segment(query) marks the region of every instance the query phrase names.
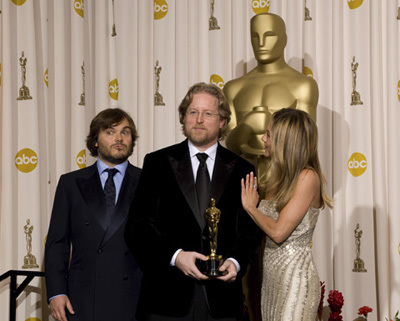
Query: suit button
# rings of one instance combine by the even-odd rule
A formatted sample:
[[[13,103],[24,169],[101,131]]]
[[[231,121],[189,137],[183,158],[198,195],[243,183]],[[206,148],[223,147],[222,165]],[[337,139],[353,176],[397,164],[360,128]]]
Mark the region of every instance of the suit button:
[[[98,249],[97,252],[98,254],[102,254],[102,249]]]
[[[126,276],[125,274],[123,277],[123,280],[127,280],[128,278],[127,274]]]
[[[204,234],[202,237],[202,240],[206,240],[207,238]]]
[[[85,226],[89,226],[90,222],[89,224],[89,221],[86,220],[84,223]]]

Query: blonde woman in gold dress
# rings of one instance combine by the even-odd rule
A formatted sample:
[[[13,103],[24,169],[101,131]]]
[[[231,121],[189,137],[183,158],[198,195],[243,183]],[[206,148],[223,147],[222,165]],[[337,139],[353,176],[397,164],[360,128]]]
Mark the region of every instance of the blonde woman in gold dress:
[[[313,232],[317,222],[320,210],[326,205],[332,207],[332,202],[325,193],[325,179],[321,171],[317,150],[318,138],[316,124],[306,112],[294,109],[284,108],[273,114],[265,134],[262,138],[265,148],[265,156],[271,157],[271,165],[270,174],[265,186],[259,186],[266,189],[266,198],[259,203],[259,195],[257,189],[257,179],[253,173],[248,174],[246,179],[242,179],[242,199],[243,207],[256,223],[266,234],[266,243],[263,258],[263,272],[261,304],[262,321],[316,320],[318,307],[320,300],[320,284],[318,274],[312,257],[311,244]]]

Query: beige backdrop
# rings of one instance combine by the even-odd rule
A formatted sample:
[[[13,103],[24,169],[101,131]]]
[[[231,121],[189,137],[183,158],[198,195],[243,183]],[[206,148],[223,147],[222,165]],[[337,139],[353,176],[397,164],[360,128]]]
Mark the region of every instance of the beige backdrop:
[[[343,314],[344,320],[355,320],[359,307],[366,305],[374,309],[367,319],[374,321],[392,317],[400,307],[400,170],[398,164],[400,157],[400,109],[399,40],[400,12],[398,0],[100,0],[1,0],[1,62],[1,106],[0,275],[11,269],[22,269],[28,250],[24,227],[28,219],[33,227],[31,254],[35,256],[39,267],[30,270],[43,270],[43,251],[55,188],[60,174],[89,165],[94,161],[85,151],[85,138],[90,120],[103,108],[119,106],[128,111],[136,122],[140,137],[130,162],[140,166],[146,153],[183,140],[176,108],[190,85],[198,81],[213,82],[222,88],[228,80],[241,76],[255,66],[249,35],[249,19],[258,12],[272,12],[281,15],[287,24],[288,40],[285,56],[291,66],[316,79],[320,92],[317,119],[320,132],[320,153],[323,168],[329,183],[329,193],[335,198],[335,209],[321,213],[313,243],[314,255],[321,279],[326,285],[324,306],[330,289],[342,291],[345,302]],[[42,280],[36,278],[18,300],[17,320],[49,320]],[[9,280],[0,282],[0,320],[8,320]],[[360,258],[364,261],[366,272],[353,272],[356,255],[355,230],[358,223],[361,231]],[[209,20],[212,6],[219,29],[209,30]],[[352,98],[354,80],[359,99]],[[357,67],[352,71],[353,56]],[[155,100],[156,88],[160,96]]]

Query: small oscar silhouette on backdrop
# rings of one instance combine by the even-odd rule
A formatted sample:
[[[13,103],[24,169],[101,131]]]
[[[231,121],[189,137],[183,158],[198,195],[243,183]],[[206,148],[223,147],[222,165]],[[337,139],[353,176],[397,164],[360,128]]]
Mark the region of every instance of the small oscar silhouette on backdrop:
[[[360,257],[361,238],[363,231],[359,229],[359,225],[357,222],[356,228],[354,231],[355,242],[356,246],[356,258],[354,261],[354,266],[352,271],[355,272],[367,272],[367,271],[364,266],[364,262]]]
[[[114,37],[118,34],[116,32],[115,17],[115,13],[114,0],[112,0],[112,4],[113,18],[112,32],[111,36]]]
[[[17,100],[26,100],[33,99],[31,98],[29,89],[26,85],[26,69],[27,59],[28,58],[24,57],[24,51],[22,51],[22,54],[19,60],[20,61],[21,71],[21,75],[22,85],[20,89],[19,90],[19,95],[17,98]]]
[[[209,26],[209,30],[217,30],[221,28],[218,26],[218,22],[216,17],[214,17],[214,8],[215,0],[211,0],[210,5],[210,11]]]
[[[310,15],[310,11],[308,7],[307,9],[306,0],[305,2],[305,19],[303,20],[307,21],[311,21],[312,19],[312,17]]]
[[[26,245],[27,253],[24,257],[24,265],[21,267],[24,269],[33,268],[37,268],[40,266],[36,263],[36,259],[35,256],[31,253],[32,251],[32,237],[33,227],[30,223],[30,219],[27,219],[26,223],[27,223],[24,227],[24,232],[26,236]]]
[[[80,100],[79,105],[84,106],[85,106],[85,72],[84,61],[81,67],[82,78],[83,88],[82,93],[80,97]]]
[[[355,58],[353,55],[353,59],[351,64],[352,76],[352,86],[353,88],[351,96],[351,105],[363,105],[363,103],[360,98],[360,93],[356,91],[356,80],[357,76],[358,62],[356,64],[355,59]]]
[[[165,106],[165,104],[163,101],[163,97],[159,92],[160,74],[162,70],[162,68],[163,67],[159,66],[159,61],[157,60],[156,62],[156,66],[154,67],[155,79],[156,83],[155,85],[154,104],[156,106]]]

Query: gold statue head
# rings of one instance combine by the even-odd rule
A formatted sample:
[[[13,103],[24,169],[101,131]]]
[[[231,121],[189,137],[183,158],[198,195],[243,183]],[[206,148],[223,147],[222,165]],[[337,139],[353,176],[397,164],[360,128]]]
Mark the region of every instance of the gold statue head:
[[[211,207],[215,207],[215,199],[213,198],[212,197],[210,201]]]
[[[275,14],[267,13],[263,13],[253,16],[250,22],[251,41],[255,57],[258,62],[262,64],[269,63],[283,57],[284,49],[286,47],[287,41],[286,27],[282,18]]]

